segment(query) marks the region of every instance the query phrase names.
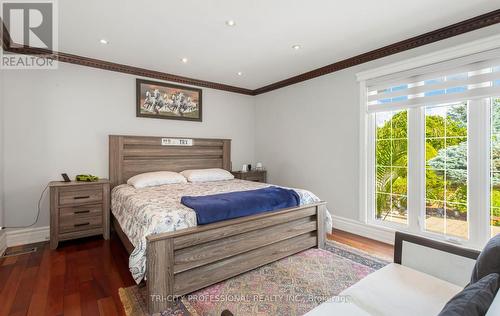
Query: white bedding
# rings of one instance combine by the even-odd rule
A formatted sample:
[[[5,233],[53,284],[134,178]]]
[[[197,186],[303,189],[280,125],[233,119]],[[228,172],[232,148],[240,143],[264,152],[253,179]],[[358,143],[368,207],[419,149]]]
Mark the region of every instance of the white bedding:
[[[129,268],[135,281],[139,283],[145,276],[146,261],[146,236],[153,234],[173,231],[196,226],[196,213],[191,209],[181,204],[180,201],[182,196],[193,196],[210,195],[220,193],[250,190],[267,187],[271,184],[259,183],[235,179],[233,180],[211,182],[170,184],[139,189],[126,184],[115,187],[112,192],[111,197],[112,212],[123,230],[135,248],[129,258]],[[300,195],[300,205],[308,204],[321,200],[316,196],[307,190],[293,189]],[[331,231],[332,220],[328,211],[325,224],[327,231]]]

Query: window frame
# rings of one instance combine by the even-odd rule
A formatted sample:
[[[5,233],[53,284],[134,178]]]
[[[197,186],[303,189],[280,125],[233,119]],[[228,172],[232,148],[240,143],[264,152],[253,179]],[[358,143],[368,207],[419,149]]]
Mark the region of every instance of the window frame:
[[[367,203],[369,212],[367,216],[367,222],[374,225],[380,225],[399,230],[404,229],[410,225],[410,222],[408,208],[408,201],[407,204],[407,224],[398,223],[387,221],[387,222],[376,218],[376,193],[377,195],[376,186],[376,141],[377,143],[376,134],[376,113],[372,113],[368,115],[368,136],[369,160],[367,167],[367,176],[368,198]],[[407,185],[407,199],[409,199],[409,185]],[[408,134],[407,141],[409,147],[410,141],[410,135]],[[410,166],[408,164],[407,169],[409,173]],[[408,133],[409,129],[408,127],[407,132]],[[409,111],[407,115],[409,116]]]
[[[408,155],[413,158],[408,160],[408,227],[389,227],[393,225],[379,225],[370,218],[374,208],[369,204],[373,199],[373,194],[370,190],[370,186],[374,183],[369,171],[369,157],[375,157],[374,149],[374,143],[370,141],[369,133],[374,124],[370,118],[367,107],[368,94],[367,83],[376,84],[389,80],[425,73],[436,72],[490,59],[497,58],[500,48],[500,33],[462,44],[399,61],[383,66],[365,70],[355,74],[359,85],[359,170],[358,179],[360,184],[359,189],[359,201],[358,217],[365,227],[365,235],[369,234],[381,240],[390,241],[395,230],[401,230],[410,233],[447,241],[441,236],[422,232],[423,220],[425,213],[425,185],[425,172],[416,173],[418,166],[425,168],[425,151],[419,150],[420,146],[425,149],[425,137],[413,139],[418,134],[425,135],[420,129],[425,129],[422,108],[409,108],[408,127]],[[468,172],[468,194],[469,240],[463,244],[478,249],[484,246],[491,236],[490,215],[490,100],[483,95],[483,99],[469,100],[479,106],[470,114],[468,134]],[[474,182],[479,183],[475,188],[471,187]],[[470,102],[469,109],[475,105]],[[470,212],[473,208],[478,210]],[[418,153],[423,151],[424,155]]]
[[[468,167],[467,209],[469,238],[465,239],[441,234],[425,230],[426,203],[425,154],[425,107],[407,109],[408,161],[408,180],[407,225],[376,219],[376,130],[375,113],[367,113],[364,107],[362,121],[366,122],[362,132],[366,137],[364,142],[366,150],[361,154],[365,156],[365,165],[361,168],[361,172],[367,174],[361,182],[365,192],[365,201],[360,203],[365,206],[364,216],[360,213],[360,218],[370,225],[387,228],[398,231],[406,232],[434,239],[471,247],[478,248],[485,244],[490,237],[490,146],[490,124],[483,124],[490,121],[490,99],[481,99],[467,100],[468,106],[468,129],[467,133],[468,149],[467,157]]]

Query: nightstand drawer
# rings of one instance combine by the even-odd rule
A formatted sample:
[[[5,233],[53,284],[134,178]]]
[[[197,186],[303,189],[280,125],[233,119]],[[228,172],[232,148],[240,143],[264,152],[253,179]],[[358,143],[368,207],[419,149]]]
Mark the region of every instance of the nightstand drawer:
[[[61,217],[60,220],[59,229],[60,233],[64,233],[80,231],[94,229],[102,227],[102,212],[100,214],[92,216],[82,217],[84,216],[73,216]]]
[[[93,205],[86,205],[69,207],[65,207],[60,209],[60,221],[64,221],[70,218],[81,218],[92,217],[98,215],[102,215],[103,210],[101,204],[97,204]]]
[[[267,173],[265,170],[254,170],[252,171],[245,172],[237,171],[233,171],[232,174],[236,177],[234,178],[244,180],[249,181],[266,183]]]
[[[263,178],[260,176],[245,176],[247,177],[243,177],[243,181],[244,180],[256,182],[264,182]]]
[[[94,189],[89,189],[70,191],[64,191],[60,192],[59,197],[59,205],[71,205],[89,203],[98,202],[102,202],[103,194],[101,187]]]

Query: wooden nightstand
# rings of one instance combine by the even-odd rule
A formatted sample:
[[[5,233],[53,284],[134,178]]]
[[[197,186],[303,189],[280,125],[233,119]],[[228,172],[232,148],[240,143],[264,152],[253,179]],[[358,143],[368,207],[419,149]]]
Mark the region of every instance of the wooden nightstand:
[[[249,181],[260,182],[266,182],[267,180],[267,172],[264,170],[253,170],[251,171],[246,172],[238,171],[232,171],[232,173],[235,177],[235,178]]]
[[[109,239],[109,231],[110,227],[109,222],[110,216],[109,211],[110,207],[110,187],[109,180],[104,179],[94,182],[66,182],[54,181],[49,183],[50,191],[50,245],[51,249],[56,249],[60,240],[61,241],[102,234],[105,239]]]

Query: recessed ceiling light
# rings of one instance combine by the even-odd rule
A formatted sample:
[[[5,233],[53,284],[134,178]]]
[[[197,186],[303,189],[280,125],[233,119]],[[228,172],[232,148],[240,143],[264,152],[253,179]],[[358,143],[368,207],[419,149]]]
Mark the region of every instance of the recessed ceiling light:
[[[104,39],[100,39],[99,43],[100,41],[100,43],[105,45],[109,43],[108,40]]]
[[[227,26],[232,27],[236,25],[235,21],[233,20],[227,20],[225,23]]]
[[[188,58],[185,57],[181,59],[181,62],[186,63],[188,62]]]
[[[237,73],[238,76],[242,76],[244,74],[241,72],[242,71],[238,72]]]
[[[298,44],[294,45],[291,47],[295,50],[299,50],[303,47],[300,45],[296,45]]]

